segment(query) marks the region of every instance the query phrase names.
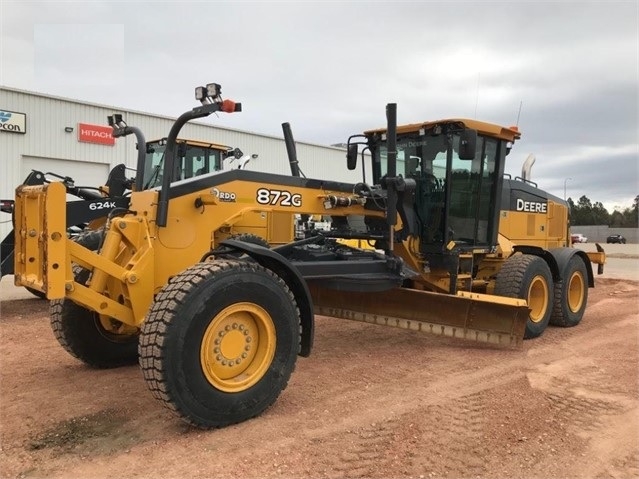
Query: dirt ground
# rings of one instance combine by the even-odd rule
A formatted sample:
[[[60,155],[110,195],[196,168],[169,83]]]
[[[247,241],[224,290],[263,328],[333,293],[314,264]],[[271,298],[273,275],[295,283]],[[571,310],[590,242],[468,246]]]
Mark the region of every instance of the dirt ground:
[[[91,370],[65,353],[49,331],[47,302],[36,299],[3,300],[0,327],[0,412],[1,430],[0,475],[7,478],[30,477],[142,478],[205,477],[244,478],[436,477],[457,478],[639,478],[639,380],[638,370],[639,282],[599,278],[582,323],[574,329],[549,328],[541,338],[525,342],[523,350],[509,350],[401,330],[317,316],[315,348],[310,358],[300,358],[288,387],[273,406],[257,418],[225,429],[205,431],[189,428],[151,397],[137,366],[103,371]]]

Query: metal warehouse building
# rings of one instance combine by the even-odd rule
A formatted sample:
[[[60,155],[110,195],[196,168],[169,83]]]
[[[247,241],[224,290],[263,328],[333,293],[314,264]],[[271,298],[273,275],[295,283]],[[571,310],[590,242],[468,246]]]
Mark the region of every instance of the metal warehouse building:
[[[98,186],[104,183],[111,168],[122,162],[132,169],[130,176],[134,176],[137,153],[134,134],[114,140],[107,125],[107,116],[120,112],[128,125],[139,127],[148,141],[166,137],[175,118],[150,114],[124,108],[90,103],[0,86],[0,149],[2,170],[0,176],[0,198],[13,198],[15,187],[20,184],[32,169],[73,177],[77,186]],[[246,154],[259,154],[258,159],[248,164],[245,168],[274,173],[291,174],[284,139],[196,122],[190,122],[181,130],[180,137],[238,147]],[[355,182],[361,179],[361,172],[346,170],[345,149],[300,142],[296,142],[297,155],[302,172],[309,178],[328,178],[348,182]],[[11,230],[10,219],[0,216],[0,234],[2,238]]]

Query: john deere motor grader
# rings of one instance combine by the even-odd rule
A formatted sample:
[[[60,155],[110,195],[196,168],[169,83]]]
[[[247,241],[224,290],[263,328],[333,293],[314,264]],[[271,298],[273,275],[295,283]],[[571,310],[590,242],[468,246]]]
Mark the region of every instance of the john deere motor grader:
[[[309,356],[313,344],[314,313],[507,346],[520,346],[523,337],[540,335],[549,320],[567,326],[578,323],[586,306],[587,287],[593,284],[591,261],[582,252],[564,247],[567,226],[537,229],[537,220],[510,218],[512,231],[526,225],[520,236],[544,243],[517,244],[498,234],[505,158],[519,131],[472,120],[445,120],[396,128],[396,104],[387,105],[387,129],[366,132],[362,141],[351,138],[347,156],[349,167],[356,167],[358,143],[364,143],[373,157],[373,184],[349,184],[336,181],[235,170],[171,182],[178,133],[186,122],[219,111],[239,111],[239,105],[221,98],[219,84],[196,88],[196,98],[203,104],[179,116],[168,135],[162,187],[132,193],[129,207],[111,212],[97,253],[66,239],[63,185],[20,186],[16,191],[16,283],[39,289],[52,299],[51,320],[56,337],[67,351],[91,366],[110,367],[139,361],[144,377],[154,396],[188,423],[204,428],[219,427],[255,417],[272,404],[286,386],[299,355]],[[330,215],[335,226],[330,235],[318,235],[271,248],[232,239],[216,241],[216,232],[252,212]],[[377,249],[361,250],[338,243],[338,238],[359,238],[374,242]],[[533,211],[552,223],[561,210],[548,198],[545,212]]]

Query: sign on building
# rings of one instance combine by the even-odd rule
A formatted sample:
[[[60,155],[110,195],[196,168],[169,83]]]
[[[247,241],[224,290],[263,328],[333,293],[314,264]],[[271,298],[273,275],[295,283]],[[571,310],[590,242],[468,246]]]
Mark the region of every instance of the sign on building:
[[[81,142],[93,143],[107,145],[115,145],[115,139],[112,135],[112,127],[107,126],[78,123],[78,141]]]
[[[25,134],[26,132],[26,114],[4,110],[0,110],[0,131],[5,132]]]

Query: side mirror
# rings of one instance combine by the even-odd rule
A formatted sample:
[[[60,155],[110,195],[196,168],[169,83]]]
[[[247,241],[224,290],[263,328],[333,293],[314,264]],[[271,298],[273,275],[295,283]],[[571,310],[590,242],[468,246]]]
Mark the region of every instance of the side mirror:
[[[347,167],[349,170],[353,170],[357,167],[358,145],[356,144],[349,144],[347,148]]]
[[[473,160],[475,157],[477,137],[477,131],[472,129],[465,129],[460,135],[459,158],[463,160]]]
[[[235,148],[233,151],[233,157],[238,160],[244,156],[243,152],[238,148]]]

